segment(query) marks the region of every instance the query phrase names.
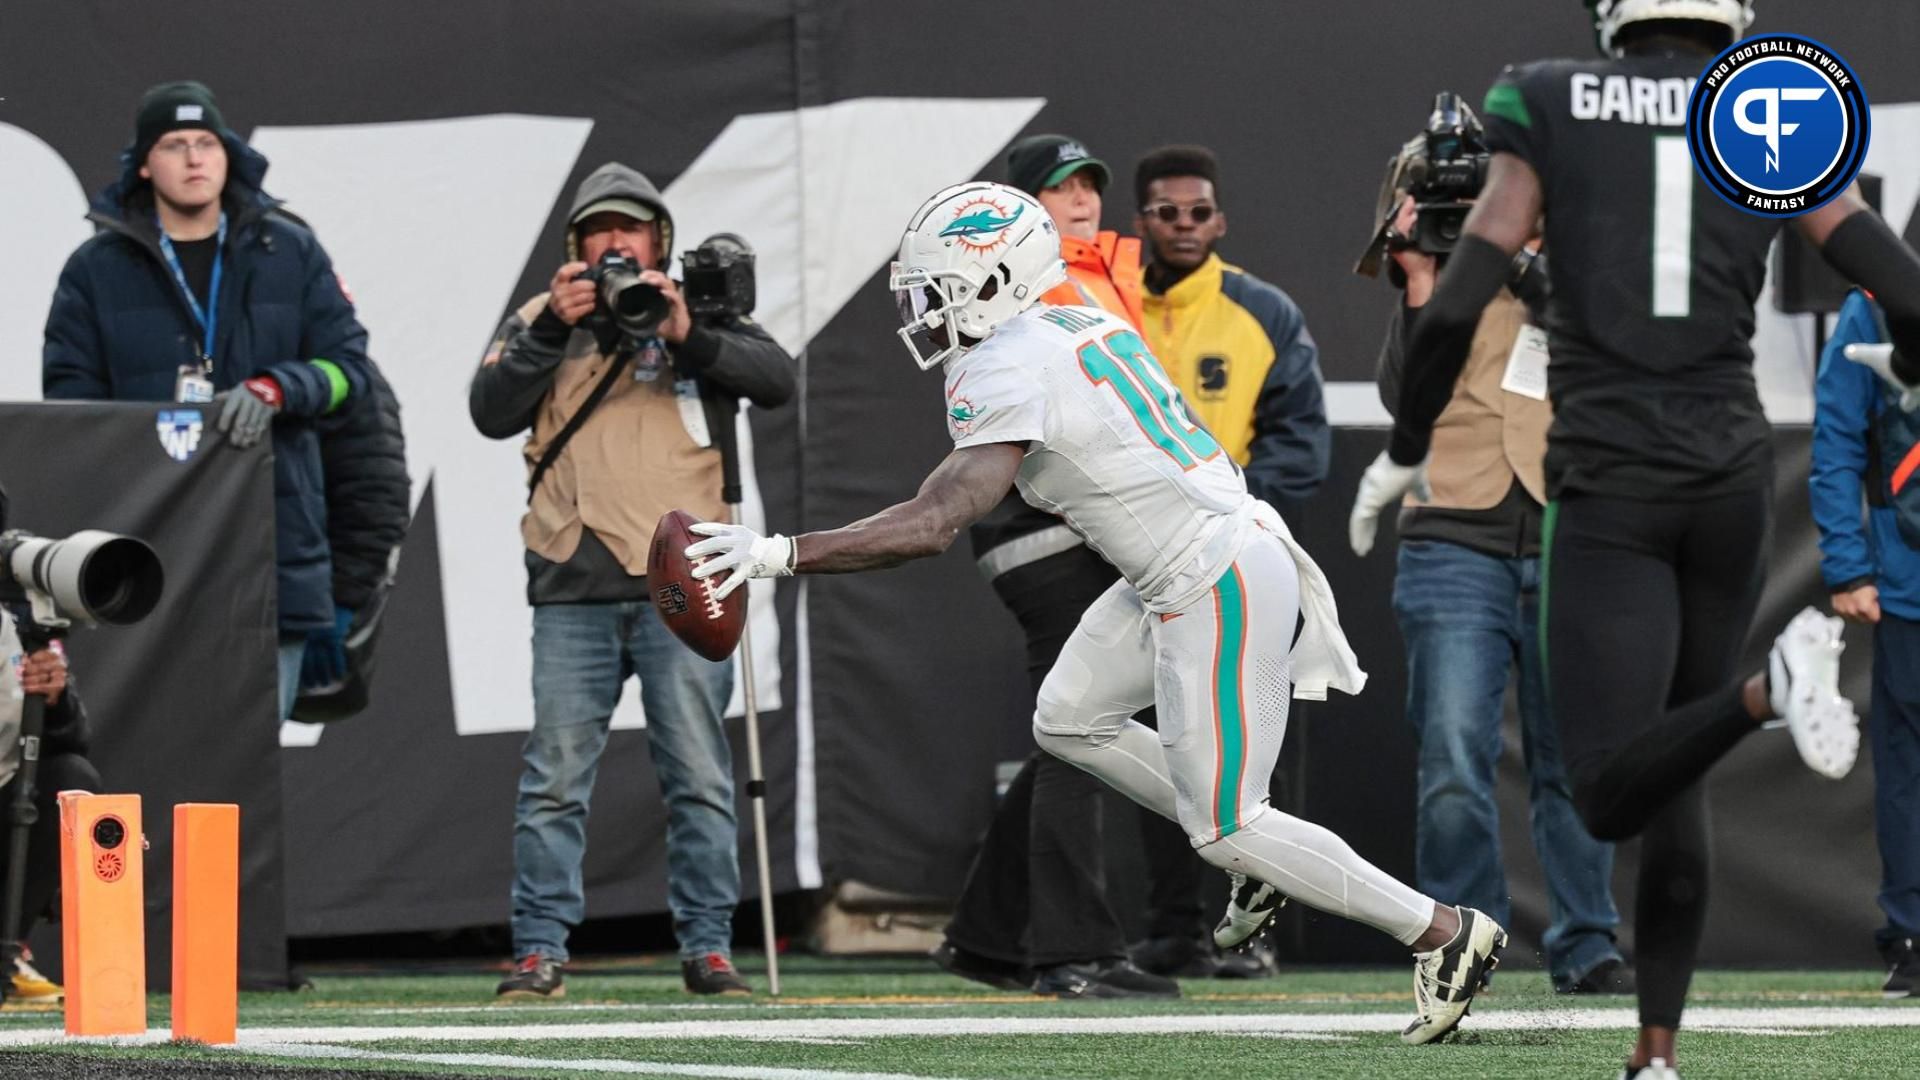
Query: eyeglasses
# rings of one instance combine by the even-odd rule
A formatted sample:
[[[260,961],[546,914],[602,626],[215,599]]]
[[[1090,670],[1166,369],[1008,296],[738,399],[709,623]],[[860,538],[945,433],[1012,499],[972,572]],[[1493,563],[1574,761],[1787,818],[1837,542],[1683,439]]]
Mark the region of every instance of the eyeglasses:
[[[1182,206],[1171,203],[1161,203],[1142,208],[1142,214],[1153,217],[1166,224],[1176,224],[1183,214],[1188,215],[1196,225],[1204,225],[1213,218],[1218,208],[1209,203],[1200,203],[1189,206]]]
[[[162,140],[152,148],[157,152],[177,157],[185,157],[189,152],[203,156],[211,154],[222,147],[221,140],[216,136],[209,134],[192,139],[183,138]]]

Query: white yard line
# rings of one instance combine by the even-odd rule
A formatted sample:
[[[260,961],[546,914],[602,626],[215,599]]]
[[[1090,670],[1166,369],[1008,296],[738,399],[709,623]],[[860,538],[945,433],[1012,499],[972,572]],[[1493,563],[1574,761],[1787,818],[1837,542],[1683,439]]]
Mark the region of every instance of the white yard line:
[[[396,1053],[298,1043],[251,1045],[243,1048],[251,1053],[265,1053],[288,1058],[339,1060],[367,1060],[443,1066],[562,1070],[614,1074],[715,1078],[726,1080],[940,1080],[919,1075],[763,1066],[730,1066],[604,1059],[549,1059],[503,1054]]]
[[[286,1007],[283,1011],[293,1014],[321,1009],[371,1016],[490,1015],[516,1014],[539,1015],[600,1012],[615,1013],[686,1012],[746,1012],[791,1011],[799,1009],[866,1010],[935,1010],[1007,1004],[1001,1000],[971,1002],[962,999],[946,1001],[819,1001],[789,1002],[770,1000],[743,1004],[711,1003],[636,1003],[544,1002],[519,1005],[505,1004],[358,1007],[349,1002],[304,1004]]]
[[[432,1042],[707,1039],[797,1040],[908,1037],[1159,1034],[1391,1033],[1400,1031],[1407,1018],[1395,1013],[1260,1013],[1256,1014],[850,1018],[638,1021],[506,1025],[246,1027],[239,1034],[239,1048],[290,1044],[345,1044],[395,1040]],[[1803,1006],[1764,1008],[1705,1007],[1687,1010],[1688,1030],[1754,1031],[1768,1029],[1794,1031],[1870,1027],[1920,1027],[1920,1008]],[[1466,1020],[1463,1031],[1533,1031],[1631,1029],[1639,1022],[1632,1008],[1495,1010]],[[0,1048],[67,1041],[59,1030],[0,1031]],[[144,1035],[103,1041],[132,1044],[164,1041],[169,1033],[156,1028]]]

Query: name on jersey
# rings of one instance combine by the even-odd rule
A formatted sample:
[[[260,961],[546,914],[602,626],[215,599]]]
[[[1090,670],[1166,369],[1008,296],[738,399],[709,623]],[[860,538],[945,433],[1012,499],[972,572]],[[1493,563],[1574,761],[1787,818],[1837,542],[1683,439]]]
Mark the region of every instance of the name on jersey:
[[[1100,320],[1088,315],[1064,308],[1051,308],[1040,316],[1041,320],[1057,327],[1071,334],[1077,334],[1098,325]]]
[[[1687,106],[1694,82],[1691,78],[1674,77],[1657,79],[1637,76],[1614,75],[1602,76],[1587,71],[1571,75],[1571,116],[1576,119],[1666,127],[1685,126]]]

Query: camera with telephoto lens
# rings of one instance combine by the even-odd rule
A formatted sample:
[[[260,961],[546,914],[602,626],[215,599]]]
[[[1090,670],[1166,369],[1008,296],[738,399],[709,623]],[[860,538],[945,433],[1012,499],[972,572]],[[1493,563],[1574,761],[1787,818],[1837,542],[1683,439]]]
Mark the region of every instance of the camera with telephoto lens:
[[[710,237],[696,248],[682,255],[683,277],[682,292],[691,316],[698,319],[721,320],[743,316],[751,313],[756,303],[755,253],[744,239],[733,233],[719,233]]]
[[[608,250],[594,265],[577,276],[576,280],[590,280],[596,284],[597,305],[593,316],[609,320],[623,332],[636,337],[644,337],[652,333],[671,311],[671,304],[660,289],[641,280],[642,268],[638,262],[614,250]]]
[[[77,622],[128,626],[145,618],[159,602],[163,587],[162,565],[152,548],[139,539],[96,530],[83,530],[63,539],[48,539],[19,530],[0,531],[0,603],[26,604],[34,622],[44,629],[62,628]]]

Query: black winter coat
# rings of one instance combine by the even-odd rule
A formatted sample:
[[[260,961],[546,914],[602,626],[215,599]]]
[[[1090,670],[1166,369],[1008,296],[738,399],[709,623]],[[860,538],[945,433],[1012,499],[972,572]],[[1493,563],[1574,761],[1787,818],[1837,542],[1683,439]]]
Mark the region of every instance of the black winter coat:
[[[336,606],[356,612],[364,608],[388,570],[391,555],[404,539],[410,522],[411,494],[398,399],[377,368],[370,368],[369,393],[354,397],[318,422],[326,483],[327,529],[331,548],[333,600]]]
[[[358,322],[325,252],[309,230],[275,211],[279,203],[260,190],[268,162],[229,131],[220,132],[230,160],[224,203],[229,220],[211,381],[221,391],[257,376],[271,376],[284,390],[284,409],[273,425],[280,633],[294,636],[333,627],[334,618],[324,477],[317,421],[334,406],[331,380],[309,360],[328,359],[347,377],[349,397],[367,393],[370,367],[366,332]],[[47,324],[43,356],[43,392],[48,399],[172,401],[179,367],[198,363],[199,328],[160,252],[152,192],[129,153],[122,156],[122,177],[97,195],[89,217],[101,230],[72,254],[61,274]]]

